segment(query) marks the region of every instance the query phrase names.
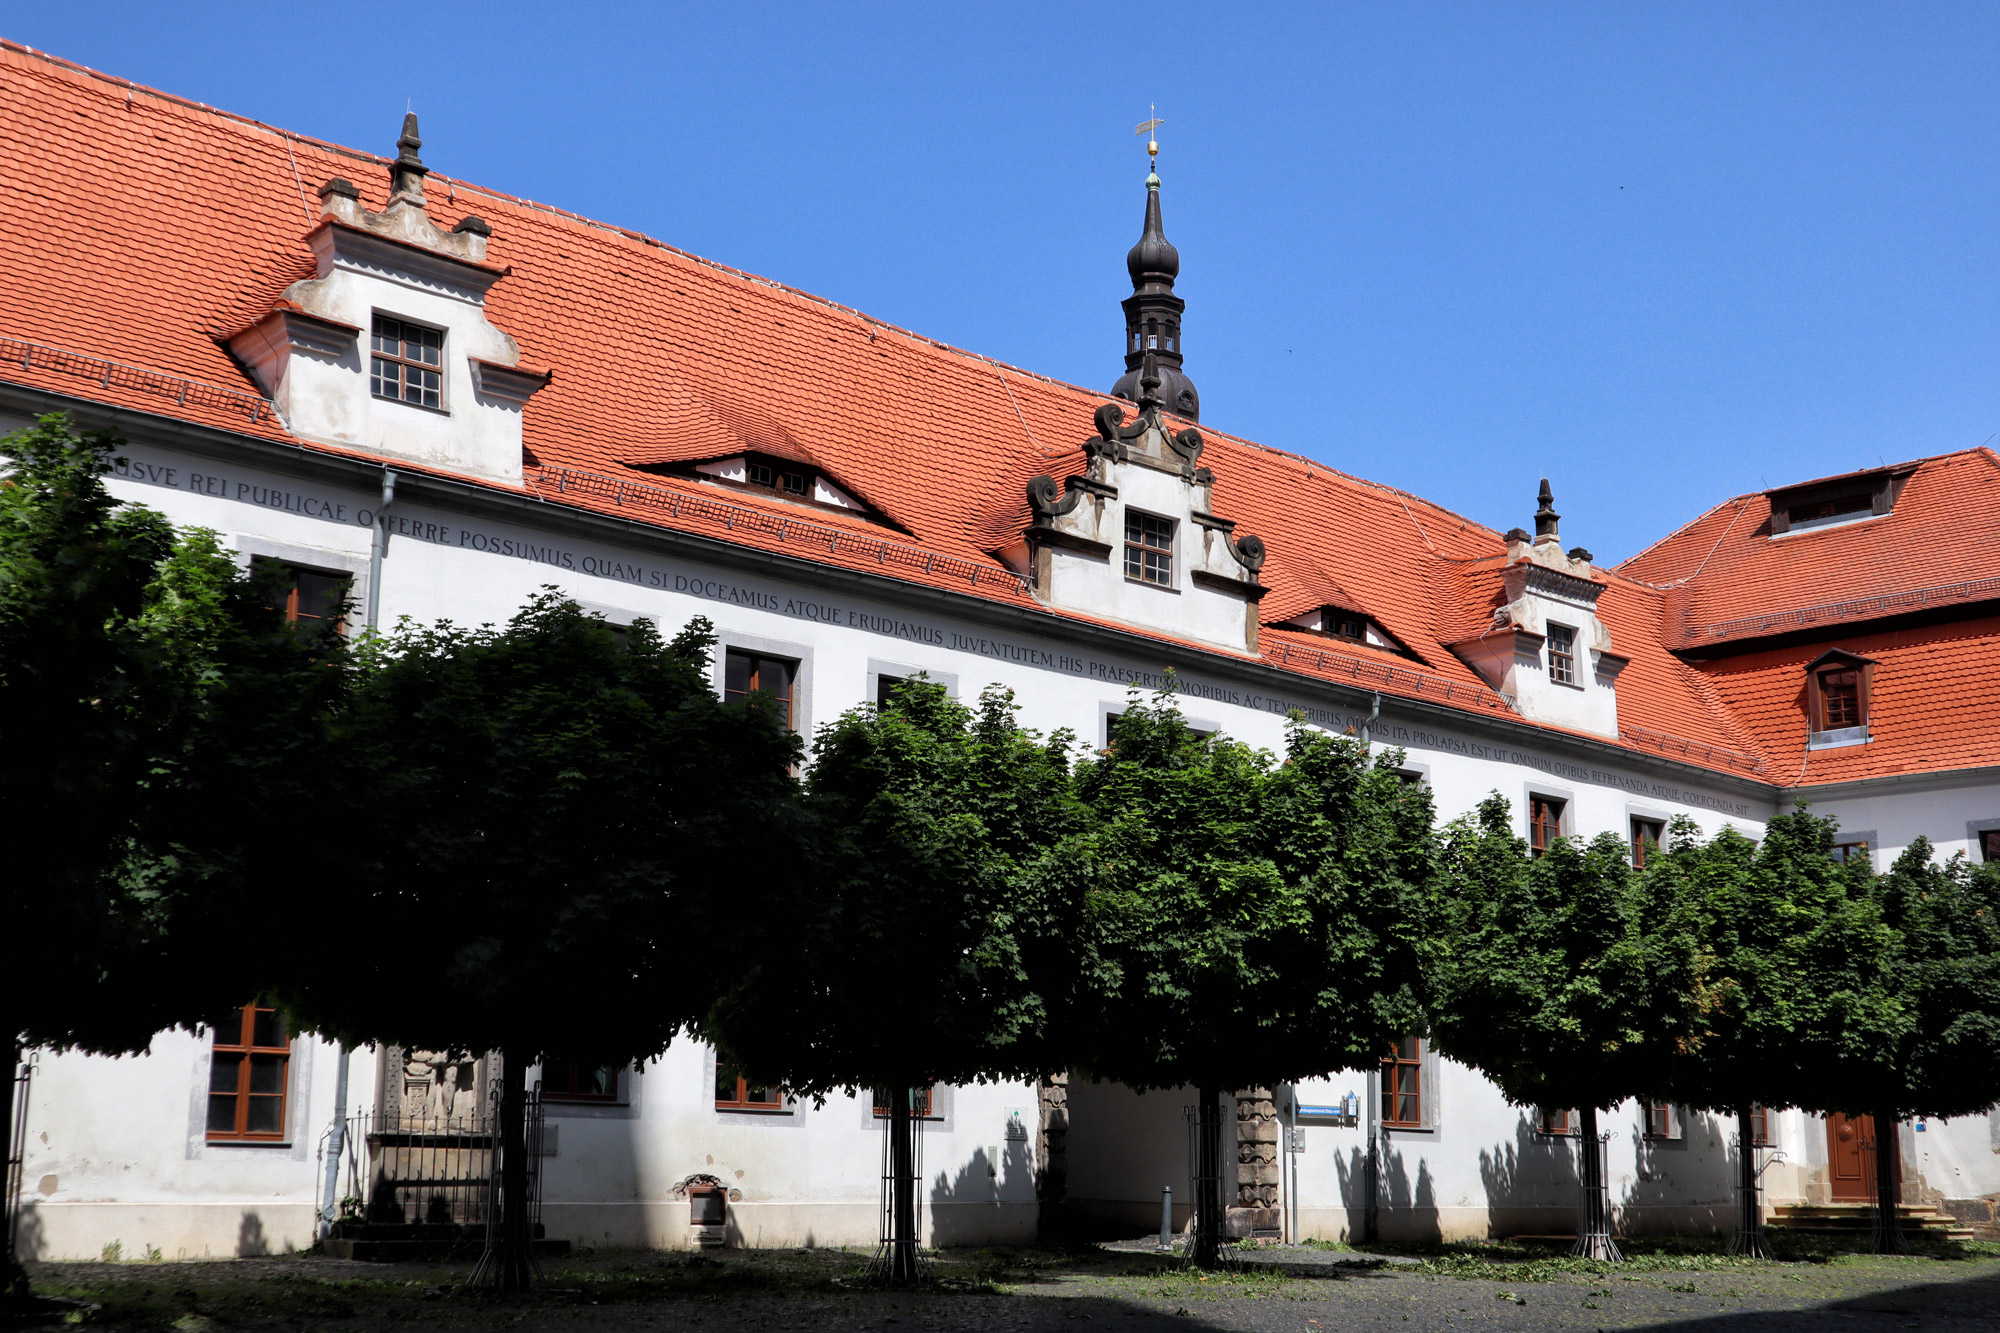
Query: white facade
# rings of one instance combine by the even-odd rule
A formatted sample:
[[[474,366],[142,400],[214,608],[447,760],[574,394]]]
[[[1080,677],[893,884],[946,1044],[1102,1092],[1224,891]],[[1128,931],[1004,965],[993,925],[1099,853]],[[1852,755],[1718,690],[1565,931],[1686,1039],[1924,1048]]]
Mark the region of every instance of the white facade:
[[[712,618],[723,642],[789,654],[800,662],[796,723],[804,731],[871,697],[876,676],[926,671],[969,699],[990,682],[1014,689],[1028,725],[1101,736],[1104,717],[1175,667],[1191,720],[1276,750],[1290,709],[1333,731],[1367,728],[1377,748],[1400,746],[1449,819],[1496,790],[1512,802],[1523,834],[1529,792],[1565,799],[1569,832],[1583,837],[1684,814],[1709,834],[1730,823],[1755,838],[1776,807],[1775,789],[1500,718],[1370,695],[1277,672],[1232,652],[1206,652],[927,589],[503,499],[450,481],[404,475],[387,516],[379,617],[500,622],[546,583],[613,617],[651,617],[670,630],[697,614]],[[30,1254],[199,1256],[277,1251],[310,1243],[325,1180],[318,1154],[334,1117],[335,1050],[309,1037],[295,1041],[287,1141],[255,1146],[204,1142],[208,1041],[170,1032],[137,1059],[42,1055],[30,1103],[25,1236]],[[552,1154],[545,1163],[545,1215],[551,1234],[589,1243],[672,1247],[696,1243],[684,1187],[695,1176],[715,1177],[729,1193],[727,1240],[744,1245],[869,1244],[877,1234],[882,1140],[870,1107],[845,1097],[776,1114],[717,1110],[712,1054],[689,1042],[626,1077],[621,1105],[551,1106]],[[133,441],[110,485],[121,496],[220,532],[240,552],[352,575],[364,603],[382,468],[246,442],[166,447],[129,414],[115,424]],[[1426,1129],[1385,1131],[1377,1208],[1384,1236],[1562,1231],[1572,1208],[1570,1141],[1550,1138],[1473,1073],[1434,1061]],[[1025,1241],[1035,1233],[1036,1087],[1002,1084],[944,1090],[923,1140],[926,1230],[939,1243]],[[1186,1096],[1080,1085],[1071,1088],[1070,1197],[1077,1211],[1133,1227],[1156,1226],[1162,1185],[1186,1203]],[[1646,1140],[1636,1107],[1609,1113],[1613,1196],[1631,1229],[1720,1226],[1729,1213],[1731,1125],[1695,1116],[1678,1142]],[[1358,1235],[1365,1212],[1359,1169],[1373,1093],[1365,1076],[1340,1074],[1278,1093],[1281,1105],[1329,1106],[1354,1093],[1361,1113],[1354,1124],[1307,1115],[1282,1171],[1287,1230],[1324,1238]],[[1821,803],[1848,826],[1872,830],[1882,859],[1920,832],[1952,851],[2000,816],[2000,785],[1987,778],[1860,790]],[[1984,1116],[1908,1133],[1910,1177],[1934,1196],[1966,1199],[2000,1192],[2000,1152]],[[1776,1117],[1785,1162],[1768,1176],[1773,1198],[1812,1198],[1826,1143],[1818,1121],[1796,1113]],[[350,1111],[377,1104],[378,1054],[351,1056]]]

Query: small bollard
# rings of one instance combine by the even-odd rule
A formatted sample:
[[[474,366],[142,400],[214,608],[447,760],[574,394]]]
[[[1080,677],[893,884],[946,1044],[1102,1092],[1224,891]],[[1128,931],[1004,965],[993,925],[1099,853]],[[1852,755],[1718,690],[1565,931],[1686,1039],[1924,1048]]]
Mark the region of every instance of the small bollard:
[[[1171,1186],[1163,1187],[1161,1219],[1158,1247],[1160,1251],[1170,1251],[1172,1247],[1172,1197]]]

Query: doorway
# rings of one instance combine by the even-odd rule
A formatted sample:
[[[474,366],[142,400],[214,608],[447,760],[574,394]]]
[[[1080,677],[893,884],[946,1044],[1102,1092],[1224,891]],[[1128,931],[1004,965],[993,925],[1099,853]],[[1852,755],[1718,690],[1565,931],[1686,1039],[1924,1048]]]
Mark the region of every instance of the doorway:
[[[1872,1200],[1874,1192],[1874,1117],[1832,1113],[1825,1120],[1828,1144],[1828,1174],[1831,1200],[1836,1203],[1860,1203]]]

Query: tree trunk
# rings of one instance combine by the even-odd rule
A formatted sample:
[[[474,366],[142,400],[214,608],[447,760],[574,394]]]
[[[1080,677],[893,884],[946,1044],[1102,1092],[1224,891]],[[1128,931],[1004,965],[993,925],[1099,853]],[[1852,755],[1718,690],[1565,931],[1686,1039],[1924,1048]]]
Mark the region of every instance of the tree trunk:
[[[1900,1146],[1898,1121],[1893,1110],[1877,1111],[1873,1118],[1876,1213],[1874,1252],[1890,1254],[1903,1252],[1903,1246],[1899,1223],[1900,1183]]]
[[[526,1070],[528,1062],[523,1053],[509,1048],[502,1053],[502,1092],[493,1146],[500,1159],[499,1226],[489,1224],[487,1248],[471,1278],[471,1284],[489,1286],[504,1292],[526,1292],[533,1282],[532,1238],[528,1207],[526,1120]]]
[[[891,1097],[890,1122],[892,1173],[891,1248],[889,1276],[892,1285],[909,1285],[917,1280],[916,1194],[913,1095],[909,1088],[898,1088]]]
[[[1195,1211],[1192,1259],[1197,1267],[1210,1268],[1219,1265],[1223,1222],[1223,1203],[1221,1191],[1221,1143],[1220,1088],[1204,1085],[1198,1089],[1196,1128],[1196,1174],[1194,1207]]]
[[[1623,1258],[1611,1236],[1608,1200],[1604,1179],[1602,1144],[1599,1139],[1597,1107],[1585,1106],[1579,1109],[1579,1193],[1577,1239],[1573,1252],[1583,1257],[1618,1262]]]
[[[1745,1103],[1736,1109],[1740,1147],[1739,1170],[1740,1215],[1736,1235],[1731,1244],[1731,1253],[1757,1258],[1769,1258],[1765,1242],[1751,1107]]]
[[[16,1175],[17,1170],[12,1161],[16,1108],[14,1102],[21,1053],[17,1033],[0,1025],[0,1053],[6,1060],[0,1068],[0,1163],[0,1227],[4,1227],[4,1234],[0,1234],[0,1302],[26,1301],[30,1295],[28,1275],[16,1252],[17,1232],[15,1211],[19,1206]]]

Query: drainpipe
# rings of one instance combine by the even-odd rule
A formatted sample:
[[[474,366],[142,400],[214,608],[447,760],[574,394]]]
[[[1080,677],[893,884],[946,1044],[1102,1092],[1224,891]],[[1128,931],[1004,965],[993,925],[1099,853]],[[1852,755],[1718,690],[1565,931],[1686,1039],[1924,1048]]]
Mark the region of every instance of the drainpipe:
[[[1372,723],[1379,718],[1381,707],[1381,696],[1378,692],[1371,696],[1372,701],[1371,712],[1363,722],[1359,730],[1359,738],[1365,747],[1370,744]]]
[[[1379,1120],[1380,1102],[1379,1081],[1379,1068],[1369,1071],[1366,1078],[1367,1122],[1367,1152],[1364,1174],[1364,1242],[1378,1241],[1378,1164],[1380,1153],[1380,1127]]]
[[[1298,1123],[1298,1091],[1295,1083],[1290,1090],[1289,1106],[1291,1114],[1291,1123],[1284,1140],[1285,1154],[1283,1159],[1289,1168],[1286,1217],[1289,1233],[1288,1244],[1295,1246],[1299,1243],[1300,1230],[1299,1221],[1300,1203],[1298,1181],[1297,1149]]]
[[[323,1182],[319,1232],[322,1239],[329,1235],[337,1216],[339,1165],[345,1147],[346,1111],[350,1086],[351,1054],[344,1044],[336,1043],[336,1081],[332,1125],[328,1137],[327,1157]],[[380,587],[388,534],[386,511],[393,502],[397,475],[392,469],[383,469],[380,498],[375,513],[371,539],[370,570],[365,609],[365,631],[371,638],[377,633],[380,607]]]

